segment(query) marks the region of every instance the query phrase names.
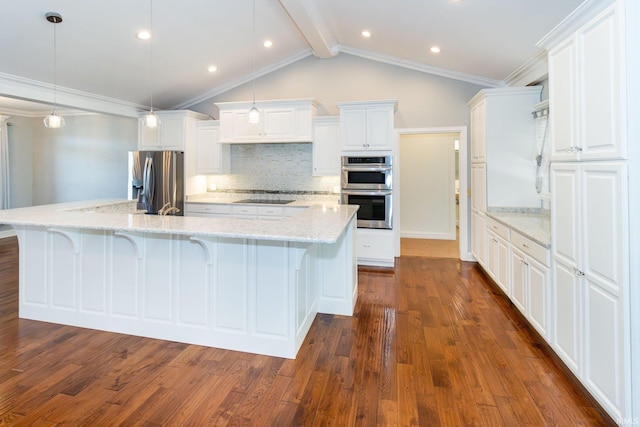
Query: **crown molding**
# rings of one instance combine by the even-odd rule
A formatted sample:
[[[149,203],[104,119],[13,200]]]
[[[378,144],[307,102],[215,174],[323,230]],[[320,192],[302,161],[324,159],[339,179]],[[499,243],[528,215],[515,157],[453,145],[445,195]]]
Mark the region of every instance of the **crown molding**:
[[[83,110],[129,117],[138,117],[139,111],[145,110],[144,106],[112,98],[46,83],[0,72],[0,95],[50,104],[55,94],[58,105]]]
[[[369,51],[353,48],[346,46],[339,45],[337,49],[341,52],[371,60],[384,63],[425,73],[448,78],[487,87],[503,87],[507,85],[504,82],[484,77],[455,71],[428,65],[412,61],[405,60],[390,56],[380,54]]]
[[[242,77],[223,85],[217,86],[210,90],[196,97],[174,106],[171,109],[179,110],[188,108],[192,106],[208,100],[213,97],[250,82],[258,78],[271,73],[277,70],[299,61],[300,60],[312,55],[313,53],[311,49],[305,49],[279,62],[275,63],[256,71],[256,72]]]
[[[504,82],[509,86],[526,86],[544,79],[548,74],[548,56],[546,50],[540,50],[535,56],[531,58],[521,66],[504,79]]]

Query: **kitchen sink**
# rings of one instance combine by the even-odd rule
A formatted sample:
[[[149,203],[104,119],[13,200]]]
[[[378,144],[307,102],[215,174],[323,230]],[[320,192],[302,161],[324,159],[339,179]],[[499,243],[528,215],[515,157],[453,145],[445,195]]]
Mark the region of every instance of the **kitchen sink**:
[[[245,199],[233,202],[233,203],[264,204],[286,204],[294,202],[294,200],[276,199],[272,200],[268,199]]]

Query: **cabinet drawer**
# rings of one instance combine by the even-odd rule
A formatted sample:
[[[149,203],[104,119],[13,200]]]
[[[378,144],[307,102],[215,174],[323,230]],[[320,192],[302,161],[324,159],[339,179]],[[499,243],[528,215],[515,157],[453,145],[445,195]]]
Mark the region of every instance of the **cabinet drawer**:
[[[275,206],[259,206],[257,211],[259,216],[276,216],[278,217],[283,215],[283,207]]]
[[[513,247],[516,247],[529,256],[535,259],[542,264],[546,266],[550,266],[550,252],[548,249],[541,245],[514,231],[513,230],[511,237],[511,243]]]
[[[233,215],[257,215],[258,213],[258,208],[257,206],[249,205],[235,205],[231,207],[231,211]]]
[[[224,214],[229,215],[231,212],[231,206],[224,204],[213,204],[191,203],[186,203],[186,210],[187,214],[192,213],[220,214]]]
[[[392,260],[394,259],[393,245],[393,234],[384,230],[357,229],[357,239],[356,237],[357,247],[356,251],[358,259],[365,259],[385,261]]]
[[[487,216],[486,219],[486,225],[487,229],[493,232],[504,239],[509,241],[509,234],[510,228],[502,224]]]

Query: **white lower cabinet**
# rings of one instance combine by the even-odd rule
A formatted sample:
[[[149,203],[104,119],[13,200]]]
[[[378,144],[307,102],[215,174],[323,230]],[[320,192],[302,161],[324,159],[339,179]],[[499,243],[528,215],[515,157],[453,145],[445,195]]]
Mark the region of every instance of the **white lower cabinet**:
[[[516,232],[512,231],[511,238],[510,266],[511,272],[511,300],[543,338],[549,339],[550,308],[549,269],[549,250],[526,238]]]
[[[393,267],[395,259],[394,255],[393,234],[393,230],[385,230],[358,228],[356,235],[356,253],[358,265],[364,265],[388,267]]]
[[[226,217],[230,216],[231,212],[231,205],[225,204],[214,204],[192,203],[185,203],[186,211],[186,216],[201,217]]]
[[[510,296],[509,263],[509,228],[497,222],[491,218],[486,218],[487,257],[487,271],[499,287],[504,291],[506,295]]]
[[[551,170],[552,200],[552,230],[553,266],[552,283],[554,328],[552,346],[587,388],[612,417],[626,417],[629,413],[631,370],[629,300],[629,248],[626,239],[629,231],[628,200],[628,165],[623,161],[595,161],[578,163],[553,163]]]
[[[472,253],[480,265],[485,268],[487,264],[486,259],[486,229],[485,225],[486,219],[485,213],[480,211],[472,210],[471,218],[472,222]]]

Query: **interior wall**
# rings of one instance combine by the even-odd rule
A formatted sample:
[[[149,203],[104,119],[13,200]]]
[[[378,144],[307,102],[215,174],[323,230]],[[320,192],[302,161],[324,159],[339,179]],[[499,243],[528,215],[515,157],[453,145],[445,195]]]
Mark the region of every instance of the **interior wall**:
[[[9,121],[8,131],[10,190],[10,208],[15,208],[33,206],[33,135],[34,127],[32,118],[13,116]]]
[[[400,175],[400,236],[410,238],[456,240],[455,191],[455,160],[454,139],[459,138],[459,134],[408,134],[400,136],[399,145]]]
[[[56,130],[44,128],[41,118],[12,118],[10,141],[11,196],[12,208],[25,206],[105,198],[127,198],[127,155],[128,151],[137,149],[137,119],[95,114],[65,116],[66,126]]]
[[[467,103],[483,86],[446,78],[341,53],[336,57],[329,59],[321,59],[311,56],[257,79],[255,84],[257,100],[301,98],[315,98],[319,103],[317,116],[339,115],[338,102],[363,100],[398,99],[398,107],[395,116],[395,128],[420,127],[469,126],[469,109]],[[219,118],[219,114],[214,102],[231,101],[246,101],[252,98],[253,84],[250,82],[188,108]]]

